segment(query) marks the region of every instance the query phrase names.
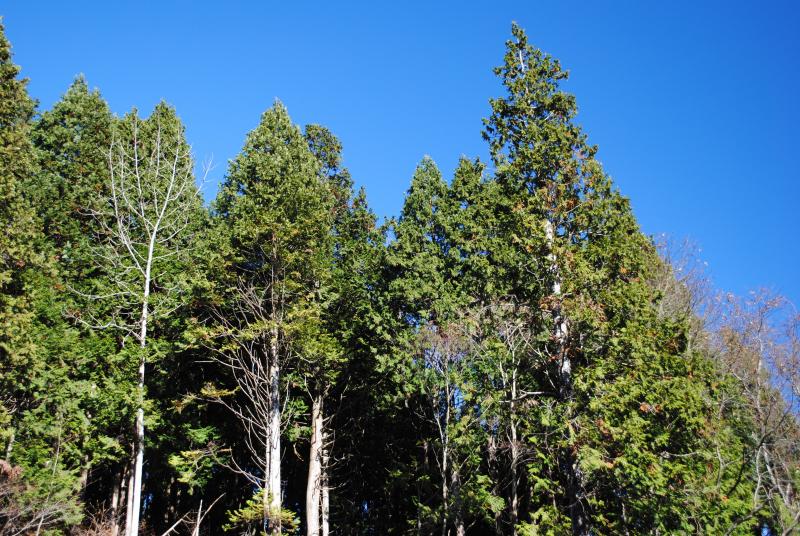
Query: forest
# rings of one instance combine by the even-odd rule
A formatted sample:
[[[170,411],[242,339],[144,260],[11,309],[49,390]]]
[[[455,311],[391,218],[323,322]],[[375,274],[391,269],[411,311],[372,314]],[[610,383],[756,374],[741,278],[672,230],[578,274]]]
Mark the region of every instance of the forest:
[[[643,234],[627,199],[616,189],[577,118],[576,98],[561,87],[569,74],[559,61],[534,47],[516,24],[496,69],[498,96],[489,100],[482,128],[490,160],[462,157],[452,177],[445,177],[427,156],[415,168],[400,215],[380,222],[343,163],[341,142],[326,126],[295,124],[279,100],[266,110],[228,166],[215,200],[203,200],[196,163],[177,111],[164,101],[148,113],[113,114],[100,92],[79,75],[51,110],[38,109],[0,25],[0,426],[0,535],[240,535],[538,535],[797,534],[800,530],[800,317],[785,298],[760,289],[742,297],[715,290],[694,247],[680,242]]]

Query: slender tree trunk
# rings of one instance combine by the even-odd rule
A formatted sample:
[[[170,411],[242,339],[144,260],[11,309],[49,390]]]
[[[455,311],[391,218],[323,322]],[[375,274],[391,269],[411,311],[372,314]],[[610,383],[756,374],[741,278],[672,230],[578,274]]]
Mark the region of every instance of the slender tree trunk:
[[[519,493],[518,489],[519,483],[519,459],[517,431],[516,424],[512,421],[510,426],[511,450],[511,485],[510,512],[511,535],[516,536],[517,532],[516,528],[519,517]]]
[[[79,479],[79,488],[82,497],[84,495],[86,487],[88,483],[89,472],[90,468],[90,460],[88,454],[84,454],[82,461],[82,465],[80,474]],[[85,446],[82,447],[85,448]]]
[[[15,430],[12,426],[10,433],[8,441],[6,446],[5,453],[5,460],[11,465],[11,457],[15,440]]]
[[[441,532],[442,536],[447,536],[448,532],[449,511],[449,507],[448,503],[449,499],[448,470],[448,462],[449,452],[446,440],[443,445],[442,466],[442,530]]]
[[[150,237],[144,275],[139,339],[140,345],[140,353],[138,373],[137,398],[138,406],[135,425],[135,464],[134,471],[131,516],[129,520],[130,531],[127,536],[138,536],[140,520],[145,431],[144,426],[144,412],[143,408],[144,400],[145,373],[149,310],[149,301],[152,265],[155,246],[158,230],[157,222]]]
[[[269,467],[269,472],[267,480],[267,494],[265,498],[270,532],[276,535],[281,533],[281,468],[280,435],[281,431],[280,420],[281,409],[280,404],[280,369],[278,359],[278,332],[277,327],[273,327],[271,341],[269,370],[270,392],[269,451],[268,455]]]
[[[308,476],[306,492],[306,518],[307,536],[319,536],[320,530],[320,514],[322,479],[323,401],[322,395],[318,394],[313,397],[312,404],[312,433],[310,445]]]
[[[140,518],[144,449],[144,440],[145,436],[143,403],[144,403],[145,357],[147,330],[149,286],[149,265],[148,265],[145,285],[141,324],[140,343],[141,355],[139,361],[137,393],[138,399],[138,408],[136,413],[135,430],[135,461],[133,477],[132,504],[130,522],[130,531],[129,536],[138,536]]]
[[[454,498],[453,512],[452,514],[453,522],[455,529],[455,536],[465,536],[464,512],[463,503],[461,496],[461,481],[459,469],[454,465],[451,470],[451,494]]]
[[[330,500],[329,449],[330,448],[327,444],[327,435],[325,430],[324,421],[321,431],[322,457],[322,468],[321,491],[322,495],[321,504],[321,536],[329,536],[330,532]]]
[[[550,253],[548,254],[553,278],[552,289],[555,304],[552,310],[554,322],[554,337],[556,341],[556,354],[559,366],[559,395],[562,403],[568,403],[573,399],[572,366],[571,359],[568,348],[569,326],[561,308],[562,291],[560,270],[554,249],[555,241],[554,223],[548,219],[545,223],[545,231]],[[562,469],[565,473],[567,502],[572,528],[573,536],[589,536],[589,521],[583,496],[582,487],[582,477],[575,454],[569,446],[562,454]]]
[[[510,411],[509,423],[510,431],[511,473],[510,521],[511,527],[511,535],[516,536],[517,532],[516,528],[519,516],[519,494],[518,490],[519,482],[519,441],[517,427],[515,417],[517,392],[516,377],[516,369],[512,373]]]
[[[118,536],[119,532],[119,509],[121,490],[124,477],[124,468],[122,468],[116,474],[112,491],[110,508],[111,532],[111,536]]]
[[[126,513],[125,536],[130,536],[131,532],[131,525],[133,505],[134,472],[135,460],[133,454],[130,460],[127,472],[128,476],[126,498]]]

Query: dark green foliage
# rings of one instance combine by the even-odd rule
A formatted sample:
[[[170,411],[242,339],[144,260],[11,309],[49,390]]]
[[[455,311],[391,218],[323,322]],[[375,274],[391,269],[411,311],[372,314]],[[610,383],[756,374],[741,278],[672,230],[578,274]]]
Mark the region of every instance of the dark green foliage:
[[[796,531],[798,466],[796,410],[769,378],[790,378],[799,367],[797,327],[775,340],[747,316],[709,334],[692,308],[692,294],[639,228],[628,201],[615,189],[578,122],[576,99],[560,87],[568,75],[558,61],[528,44],[526,33],[514,25],[503,64],[495,70],[505,88],[483,123],[493,165],[461,157],[451,181],[425,156],[414,173],[400,216],[381,226],[342,162],[342,143],[324,126],[295,126],[280,101],[265,112],[230,167],[211,208],[201,206],[184,128],[173,107],[161,102],[146,119],[135,111],[116,119],[101,96],[79,76],[58,103],[38,117],[0,27],[0,315],[0,533],[70,533],[123,520],[135,442],[134,419],[140,406],[146,419],[142,534],[188,529],[203,509],[202,534],[303,531],[315,410],[321,415],[323,473],[330,492],[329,526],[335,534],[575,534],[754,534],[764,527]],[[167,186],[172,164],[188,185],[162,220],[169,231],[156,241],[147,298],[142,263],[148,253],[160,194]],[[274,512],[268,489],[267,421],[279,414],[280,509]],[[135,180],[122,181],[136,160],[153,163]],[[122,190],[144,201],[120,205]],[[149,315],[145,338],[141,334],[143,305]]]
[[[707,360],[686,350],[686,323],[664,320],[656,314],[657,293],[645,282],[658,260],[650,243],[639,231],[626,200],[615,191],[595,158],[596,150],[574,122],[577,109],[574,98],[559,89],[559,82],[568,76],[556,60],[529,46],[521,29],[514,27],[514,40],[509,42],[504,66],[496,70],[509,94],[492,102],[493,115],[486,121],[485,137],[489,140],[503,200],[499,209],[508,243],[515,247],[507,255],[516,297],[543,314],[534,321],[543,359],[529,378],[530,390],[548,392],[525,417],[525,432],[535,461],[528,464],[528,476],[535,491],[525,530],[558,533],[571,530],[574,534],[636,532],[692,532],[708,530],[722,517],[734,518],[746,513],[740,501],[724,501],[722,511],[708,511],[707,504],[718,504],[711,496],[724,493],[720,481],[734,476],[720,472],[716,488],[707,481],[706,472],[716,465],[704,439],[717,415],[718,394],[712,386],[719,380]],[[686,497],[687,490],[705,490],[703,499],[695,503]],[[716,421],[725,434],[731,425]],[[747,494],[745,484],[738,492]]]
[[[12,61],[10,44],[5,36],[4,29],[0,26],[0,222],[4,231],[0,234],[0,362],[4,392],[0,416],[6,428],[24,404],[19,377],[12,377],[16,369],[27,366],[32,360],[36,350],[28,332],[32,317],[32,294],[30,276],[47,265],[47,260],[41,251],[42,243],[41,226],[33,211],[32,200],[26,195],[25,186],[36,172],[35,154],[29,138],[32,119],[36,105],[27,94],[26,81],[17,78],[20,69]],[[6,432],[3,436],[4,443],[11,439]]]

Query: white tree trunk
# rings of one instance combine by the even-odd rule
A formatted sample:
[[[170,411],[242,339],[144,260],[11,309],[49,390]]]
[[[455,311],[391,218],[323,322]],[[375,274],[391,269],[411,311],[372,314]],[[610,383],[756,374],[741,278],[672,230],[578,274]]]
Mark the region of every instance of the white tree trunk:
[[[322,490],[321,488],[322,498],[321,527],[321,536],[329,536],[330,530],[330,526],[329,522],[330,516],[330,498],[329,465],[329,447],[327,444],[327,433],[326,435],[323,420],[323,426],[321,431],[322,455]]]
[[[149,301],[151,281],[160,277],[158,268],[153,269],[155,261],[180,252],[180,236],[188,227],[194,179],[190,165],[182,165],[192,157],[183,147],[180,140],[170,140],[175,146],[162,146],[161,128],[159,124],[153,152],[145,156],[139,155],[138,123],[134,122],[132,149],[124,142],[113,141],[108,154],[113,212],[109,215],[113,224],[108,225],[105,218],[97,218],[101,226],[112,238],[109,251],[102,251],[100,258],[113,267],[113,281],[119,290],[113,296],[123,296],[127,306],[135,303],[142,308],[136,322],[129,323],[127,315],[121,323],[112,322],[103,326],[120,328],[138,340],[140,347],[137,384],[137,408],[135,420],[133,448],[128,489],[125,535],[138,536],[142,503],[144,447],[145,440],[144,409],[145,374],[149,314],[159,315],[158,309],[151,310]],[[135,286],[141,290],[141,295],[132,291],[131,274],[140,274],[141,278]],[[156,255],[156,247],[169,250],[169,254]],[[167,158],[164,154],[174,150],[174,157]],[[141,249],[146,244],[146,253]]]
[[[127,473],[128,478],[126,494],[126,513],[125,532],[125,536],[130,536],[133,502],[134,467],[135,463],[134,457],[132,456],[129,462]]]
[[[142,292],[142,306],[139,337],[141,353],[139,361],[137,393],[138,399],[138,406],[135,425],[135,462],[134,471],[131,516],[128,524],[130,528],[129,536],[138,536],[140,517],[142,482],[145,430],[144,425],[144,413],[143,409],[144,399],[145,371],[145,353],[147,345],[149,310],[149,298],[153,257],[158,231],[158,221],[153,229],[148,247]]]
[[[312,402],[312,432],[310,444],[308,475],[306,493],[306,518],[307,536],[320,536],[320,516],[322,481],[322,459],[323,437],[323,401],[321,395],[316,395]]]
[[[569,327],[561,305],[562,292],[561,275],[554,249],[555,241],[555,232],[553,222],[548,219],[545,223],[545,231],[550,253],[548,254],[553,278],[552,287],[552,293],[556,305],[552,310],[554,321],[554,336],[556,340],[556,355],[559,365],[560,394],[562,401],[569,401],[572,397],[572,366],[568,348]],[[572,525],[572,532],[574,536],[589,536],[589,521],[580,489],[582,478],[577,459],[571,450],[567,449],[563,461],[567,473],[566,477],[567,483],[566,492],[569,503],[569,513]]]
[[[267,494],[265,498],[268,516],[270,520],[269,527],[272,534],[281,534],[282,529],[280,520],[281,512],[281,451],[280,438],[281,430],[280,381],[280,371],[278,351],[278,337],[277,328],[273,328],[272,334],[269,370],[270,391],[269,450],[268,456],[269,462],[267,481]]]
[[[519,480],[519,459],[520,459],[518,434],[515,417],[517,393],[516,376],[516,368],[512,372],[510,412],[510,441],[511,463],[511,487],[510,510],[511,532],[512,536],[516,536],[517,532],[516,526],[518,522],[519,502],[518,492]]]
[[[11,465],[11,457],[15,440],[15,429],[12,427],[10,431],[8,442],[6,446],[5,453],[5,460]]]

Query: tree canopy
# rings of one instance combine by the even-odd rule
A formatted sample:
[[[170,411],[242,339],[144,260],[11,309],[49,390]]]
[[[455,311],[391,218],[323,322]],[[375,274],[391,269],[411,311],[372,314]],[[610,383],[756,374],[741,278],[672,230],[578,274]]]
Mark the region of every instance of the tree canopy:
[[[577,118],[577,99],[562,88],[569,74],[556,59],[533,46],[521,28],[513,24],[502,64],[495,69],[501,90],[489,103],[482,130],[491,161],[462,156],[451,178],[425,155],[413,173],[400,215],[381,224],[343,161],[343,144],[328,127],[295,124],[279,100],[266,110],[230,164],[215,200],[204,206],[195,175],[195,161],[178,111],[163,101],[146,116],[135,110],[116,117],[99,91],[79,75],[52,109],[38,111],[0,28],[0,341],[0,535],[275,534],[609,535],[624,534],[794,534],[800,527],[800,433],[797,398],[800,388],[800,317],[777,295],[713,296],[701,271],[688,268],[693,253],[664,246],[642,232],[626,197],[615,187]]]

